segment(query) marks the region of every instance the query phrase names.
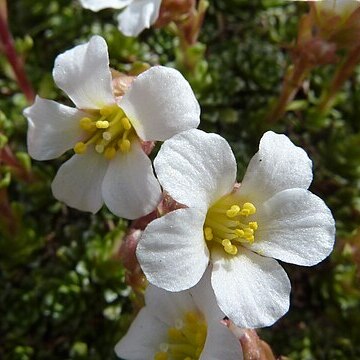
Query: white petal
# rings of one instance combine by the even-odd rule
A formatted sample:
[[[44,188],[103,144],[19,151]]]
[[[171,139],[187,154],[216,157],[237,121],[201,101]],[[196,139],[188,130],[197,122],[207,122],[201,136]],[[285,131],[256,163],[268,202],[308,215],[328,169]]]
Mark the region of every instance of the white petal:
[[[70,206],[79,210],[95,213],[101,208],[103,201],[101,191],[101,185],[109,162],[102,156],[98,154],[92,149],[88,149],[86,153],[81,155],[75,155],[60,167],[52,183],[52,189],[54,197]]]
[[[141,310],[131,325],[127,333],[118,343],[115,348],[115,351],[118,357],[128,360],[136,360],[153,359],[156,352],[159,351],[159,345],[167,341],[167,335],[168,325],[161,321],[153,314],[152,309],[146,306]]]
[[[118,17],[119,29],[124,35],[129,36],[136,36],[140,34],[145,28],[149,28],[157,19],[159,15],[161,0],[134,0]]]
[[[154,175],[151,161],[142,149],[140,143],[137,141],[131,143],[131,151],[126,154],[118,153],[115,158],[111,160],[103,182],[102,189],[103,198],[106,205],[117,216],[129,219],[136,219],[153,211],[161,200],[161,189],[159,184]]]
[[[155,169],[159,180],[164,189],[177,201],[190,207],[195,207],[206,211],[210,205],[224,195],[232,192],[236,177],[236,161],[229,145],[226,140],[216,134],[208,134],[199,130],[193,129],[174,136],[163,144],[154,162]]]
[[[197,210],[188,208],[177,210],[151,222],[146,228],[141,238],[137,247],[137,257],[141,267],[150,283],[169,291],[179,291],[187,289],[195,285],[200,280],[206,269],[209,259],[209,253],[203,235],[203,226],[205,215]]]
[[[99,36],[93,36],[88,43],[77,46],[56,57],[53,73],[54,80],[58,87],[66,93],[78,108],[83,109],[100,109],[107,105],[113,104],[115,100],[112,90],[111,83],[111,74],[109,66],[109,61],[107,45],[104,39]]]
[[[195,304],[189,291],[171,292],[161,289],[149,284],[146,290],[145,297],[145,302],[147,307],[156,318],[160,321],[166,324],[170,327],[174,327],[177,319],[182,319],[185,313],[187,312],[196,310],[197,308]]]
[[[330,254],[333,248],[335,237],[335,224],[330,210],[320,198],[308,191],[303,189],[291,189],[280,192],[264,203],[258,210],[258,223],[259,227],[255,235],[255,241],[250,248],[255,251],[263,255],[273,257],[286,262],[309,266],[314,265],[321,261]]]
[[[65,106],[50,100],[43,99],[37,96],[33,105],[25,109],[23,113],[28,120],[28,132],[27,136],[28,150],[31,157],[37,160],[47,160],[57,158],[65,152],[73,147],[83,136],[83,132],[79,125],[79,120],[87,114],[71,107]]]
[[[212,266],[208,266],[208,267],[200,281],[193,288],[189,289],[189,293],[191,293],[194,302],[197,306],[201,310],[205,317],[207,322],[215,322],[217,323],[225,317],[225,315],[218,306],[216,300],[215,295],[213,289],[211,285],[211,278]]]
[[[258,255],[244,248],[239,247],[239,253],[235,256],[225,256],[223,249],[212,249],[211,256],[213,265],[212,280],[212,284],[219,306],[226,315],[239,327],[252,328],[262,327],[271,325],[287,312],[289,307],[289,296],[291,288],[289,280],[285,272],[276,260]]]
[[[213,289],[211,285],[211,276],[212,268],[210,265],[198,284],[189,290],[195,303],[204,316],[207,324],[207,335],[205,344],[201,355],[200,360],[242,360],[242,354],[240,342],[228,328],[220,322],[226,315],[218,307]]]
[[[161,66],[154,66],[137,77],[133,82],[130,88],[125,94],[119,104],[123,109],[133,124],[140,138],[147,141],[163,141],[182,131],[198,127],[200,120],[200,107],[190,86],[186,79],[177,70]]]
[[[89,9],[95,12],[107,8],[120,9],[130,4],[133,0],[79,0],[83,8]]]
[[[243,360],[243,355],[242,350],[240,342],[231,331],[229,328],[219,322],[208,323],[207,335],[205,344],[199,360]]]
[[[277,192],[291,188],[302,188],[307,189],[312,181],[312,163],[303,149],[297,147],[284,135],[280,135],[269,131],[263,135],[259,146],[259,150],[250,161],[242,183],[239,192],[242,196],[251,200],[251,202],[263,201],[270,197]]]

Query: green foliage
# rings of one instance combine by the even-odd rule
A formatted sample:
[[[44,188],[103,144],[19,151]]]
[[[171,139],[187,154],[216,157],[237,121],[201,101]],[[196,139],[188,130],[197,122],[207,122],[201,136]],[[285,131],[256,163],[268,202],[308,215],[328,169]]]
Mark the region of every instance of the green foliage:
[[[202,108],[202,129],[219,133],[230,141],[239,164],[239,180],[244,173],[248,162],[257,149],[259,139],[265,130],[284,132],[296,143],[305,148],[314,162],[314,180],[312,191],[321,196],[331,208],[337,221],[340,242],[330,259],[314,268],[286,267],[293,284],[292,304],[289,314],[272,327],[260,332],[277,353],[293,359],[360,359],[360,326],[359,257],[354,256],[360,245],[348,239],[360,225],[360,125],[357,112],[360,104],[360,71],[356,73],[337,97],[335,108],[326,116],[319,116],[315,110],[322,90],[329,82],[336,66],[326,66],[313,72],[310,78],[310,90],[300,92],[284,118],[275,125],[266,124],[264,119],[280,90],[283,76],[290,58],[286,50],[296,37],[298,18],[307,8],[306,4],[277,0],[232,0],[211,2],[200,37],[200,42],[189,49],[187,54],[180,52],[178,40],[170,27],[145,31],[138,39],[125,37],[117,30],[114,11],[110,9],[95,13],[82,9],[77,1],[61,0],[9,0],[9,20],[18,51],[25,61],[27,73],[37,93],[46,98],[68,101],[54,85],[51,75],[54,59],[59,53],[89,39],[92,34],[101,34],[108,42],[112,67],[120,71],[129,71],[135,63],[171,65],[181,69],[193,86]],[[8,145],[14,154],[16,166],[0,164],[0,294],[0,358],[5,360],[80,359],[114,359],[113,347],[125,332],[133,316],[132,293],[125,284],[123,267],[116,257],[120,241],[127,225],[104,210],[96,215],[83,214],[59,204],[51,195],[50,184],[63,159],[47,162],[31,162],[26,153],[26,122],[22,114],[26,101],[15,81],[5,57],[0,54],[0,150]],[[184,67],[184,55],[195,65],[191,71]]]

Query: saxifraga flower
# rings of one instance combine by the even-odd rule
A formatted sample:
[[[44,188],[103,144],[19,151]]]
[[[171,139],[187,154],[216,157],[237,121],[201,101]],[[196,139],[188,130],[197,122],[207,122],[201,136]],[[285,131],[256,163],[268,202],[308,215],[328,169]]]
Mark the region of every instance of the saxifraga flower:
[[[178,291],[190,288],[199,282],[210,262],[212,268],[211,283],[220,308],[237,326],[248,328],[253,328],[271,325],[287,311],[289,306],[290,282],[284,270],[276,260],[307,266],[315,265],[329,255],[333,247],[335,232],[334,220],[330,211],[321,199],[307,190],[312,180],[312,164],[305,151],[293,144],[286,136],[267,131],[261,139],[258,153],[252,158],[240,186],[234,186],[236,179],[236,161],[229,145],[222,137],[193,129],[177,135],[163,144],[154,163],[156,173],[164,190],[178,202],[184,204],[186,208],[176,210],[150,223],[145,230],[137,248],[137,257],[148,280],[155,285],[170,291]]]
[[[220,321],[225,317],[217,305],[209,279],[209,272],[207,272],[202,280],[192,289],[176,293],[168,292],[149,284],[145,294],[145,306],[138,314],[127,333],[116,346],[115,351],[120,358],[128,360],[212,360],[242,360],[243,356],[240,342],[226,325]]]
[[[23,111],[28,120],[28,150],[31,157],[37,160],[50,160],[58,157],[72,148],[76,154],[61,166],[52,184],[53,195],[70,206],[83,211],[97,212],[104,203],[116,215],[130,219],[138,218],[152,211],[161,199],[161,189],[154,175],[151,162],[141,147],[141,141],[163,141],[180,132],[198,126],[200,119],[200,107],[189,84],[177,70],[160,66],[153,67],[138,76],[121,99],[114,98],[107,46],[103,37],[93,36],[89,42],[67,51],[56,58],[53,76],[56,83],[69,97],[77,108],[70,107],[37,96],[34,104]]]

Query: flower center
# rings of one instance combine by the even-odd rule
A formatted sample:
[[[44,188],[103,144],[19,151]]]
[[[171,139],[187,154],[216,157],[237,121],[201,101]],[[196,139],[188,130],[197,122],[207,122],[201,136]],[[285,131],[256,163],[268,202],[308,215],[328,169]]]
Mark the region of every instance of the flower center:
[[[103,154],[106,159],[110,160],[115,157],[116,153],[119,151],[123,153],[129,152],[131,147],[131,141],[136,135],[135,131],[132,126],[130,121],[126,116],[122,109],[116,105],[112,105],[103,108],[96,112],[94,116],[80,119],[80,126],[88,135],[85,141],[79,142],[73,147],[76,154],[82,154],[86,152],[88,146],[93,145],[97,153]]]
[[[202,314],[195,312],[187,312],[182,319],[176,319],[175,326],[168,329],[168,342],[160,344],[159,351],[155,353],[154,360],[195,360],[199,359],[205,343],[207,332],[207,326]]]
[[[231,195],[222,198],[212,206],[208,210],[204,225],[204,236],[209,245],[217,243],[223,246],[225,252],[231,255],[236,255],[238,251],[237,244],[247,243],[252,244],[254,241],[254,234],[258,227],[257,221],[248,221],[248,217],[256,213],[256,208],[252,203],[248,202],[241,204],[237,203]]]

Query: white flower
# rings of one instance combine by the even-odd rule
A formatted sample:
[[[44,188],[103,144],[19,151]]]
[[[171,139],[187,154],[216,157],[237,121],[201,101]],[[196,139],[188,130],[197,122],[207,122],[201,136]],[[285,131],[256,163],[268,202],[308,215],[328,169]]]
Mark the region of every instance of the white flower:
[[[164,140],[179,132],[195,127],[199,124],[200,108],[189,84],[178,71],[166,67],[156,66],[138,76],[122,98],[117,103],[113,93],[106,41],[99,36],[95,36],[87,43],[76,47],[60,55],[56,58],[53,76],[56,83],[71,99],[77,108],[70,107],[37,97],[33,105],[23,111],[28,120],[28,152],[35,160],[48,160],[58,157],[73,147],[76,154],[61,166],[52,184],[52,189],[55,197],[70,206],[84,211],[97,212],[104,202],[111,211],[119,216],[130,219],[137,218],[150,212],[157,206],[161,196],[161,189],[154,175],[151,162],[141,147],[141,140],[147,141]]]
[[[172,360],[176,359],[211,360],[242,360],[243,356],[240,343],[230,329],[220,322],[224,315],[218,307],[211,288],[209,276],[204,276],[203,280],[195,287],[187,291],[175,293],[168,292],[151,285],[146,290],[145,299],[146,305],[140,312],[132,324],[128,332],[116,346],[115,350],[117,355],[123,359],[130,360]]]
[[[145,29],[150,27],[157,19],[159,15],[161,0],[80,0],[81,5],[85,8],[96,12],[103,9],[108,8],[120,9],[125,8],[117,17],[119,29],[125,36],[137,36]]]
[[[211,283],[220,308],[237,326],[248,328],[260,327],[270,325],[287,312],[289,304],[290,282],[284,270],[274,258],[291,263],[308,266],[316,264],[328,256],[333,247],[335,230],[333,218],[330,211],[322,200],[307,190],[312,180],[312,164],[305,152],[292,144],[286,136],[268,132],[261,139],[259,151],[251,160],[241,186],[234,189],[236,177],[236,162],[228,143],[217,134],[208,134],[194,129],[177,135],[163,144],[154,163],[156,173],[164,190],[177,201],[188,207],[171,212],[149,224],[145,230],[137,248],[137,257],[148,281],[169,291],[179,291],[192,287],[199,281],[210,261],[212,265]]]

